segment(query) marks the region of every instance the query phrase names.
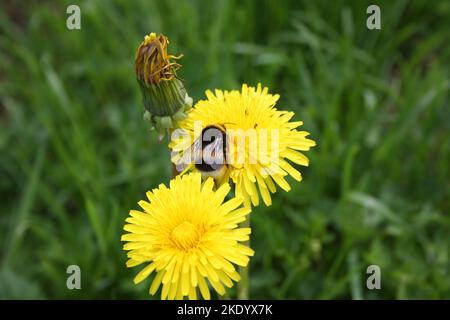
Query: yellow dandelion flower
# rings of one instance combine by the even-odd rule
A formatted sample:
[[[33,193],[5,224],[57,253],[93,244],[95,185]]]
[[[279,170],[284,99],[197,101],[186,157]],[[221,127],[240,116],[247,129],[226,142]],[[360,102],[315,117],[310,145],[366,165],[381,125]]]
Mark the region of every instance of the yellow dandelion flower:
[[[247,266],[249,259],[253,254],[253,250],[240,243],[249,240],[250,228],[239,228],[238,224],[244,221],[251,210],[242,206],[243,200],[236,197],[223,202],[230,190],[228,183],[213,191],[214,183],[211,178],[203,182],[199,173],[193,173],[186,175],[178,176],[171,181],[168,189],[163,183],[157,188],[147,193],[148,201],[140,201],[139,204],[143,211],[131,210],[124,229],[127,233],[120,239],[127,242],[124,246],[128,256],[127,266],[132,267],[142,264],[147,264],[134,278],[134,282],[138,284],[150,275],[155,273],[149,292],[154,295],[162,284],[161,299],[181,299],[186,296],[190,299],[198,299],[198,290],[204,299],[210,299],[209,284],[220,295],[225,294],[225,287],[233,287],[233,281],[239,281],[240,277],[234,265]]]
[[[229,91],[215,90],[215,93],[206,90],[207,100],[199,101],[184,120],[180,122],[179,126],[186,134],[174,135],[169,146],[172,150],[172,161],[177,165],[187,165],[186,172],[190,169],[200,169],[194,164],[195,157],[185,157],[186,152],[192,149],[192,141],[198,141],[202,135],[202,128],[208,128],[212,126],[222,126],[226,131],[226,150],[225,171],[216,182],[222,183],[227,181],[231,178],[236,188],[236,195],[245,198],[245,205],[259,205],[260,194],[266,205],[271,205],[271,193],[276,193],[277,185],[287,192],[291,188],[285,177],[289,175],[298,181],[302,180],[301,174],[291,163],[308,167],[309,159],[300,151],[307,151],[317,144],[312,140],[307,138],[309,132],[296,130],[303,122],[290,120],[294,117],[294,112],[280,111],[274,107],[280,95],[269,94],[267,87],[262,88],[260,84],[255,89],[244,84],[241,91]]]

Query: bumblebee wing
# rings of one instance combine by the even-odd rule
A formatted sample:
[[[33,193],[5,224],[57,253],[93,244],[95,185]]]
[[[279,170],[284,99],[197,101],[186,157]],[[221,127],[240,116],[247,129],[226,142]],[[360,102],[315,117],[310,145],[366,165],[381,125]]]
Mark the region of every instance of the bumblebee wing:
[[[202,149],[202,143],[201,138],[198,138],[193,144],[191,148],[191,163],[201,163],[202,161],[203,150]]]
[[[192,168],[195,163],[195,160],[202,156],[201,149],[201,142],[198,138],[194,143],[182,145],[180,144],[175,147],[178,147],[173,149],[173,153],[171,155],[172,162],[176,165],[177,171],[184,173],[188,170],[186,169]]]
[[[224,160],[223,154],[224,156],[223,147],[223,137],[221,136],[217,136],[214,141],[206,146],[202,152],[203,156],[203,160],[208,164],[224,164]]]
[[[181,176],[187,173],[192,167],[193,166],[189,165],[185,168],[184,167],[184,171],[183,169],[179,174]]]

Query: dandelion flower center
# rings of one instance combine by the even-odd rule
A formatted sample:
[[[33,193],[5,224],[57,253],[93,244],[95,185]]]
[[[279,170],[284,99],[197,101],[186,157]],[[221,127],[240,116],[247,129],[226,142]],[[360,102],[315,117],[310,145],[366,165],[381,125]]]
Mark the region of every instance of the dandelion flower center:
[[[192,223],[188,221],[184,221],[173,229],[171,239],[174,245],[179,249],[185,250],[187,251],[195,247],[198,243],[199,239],[199,235],[196,227]]]

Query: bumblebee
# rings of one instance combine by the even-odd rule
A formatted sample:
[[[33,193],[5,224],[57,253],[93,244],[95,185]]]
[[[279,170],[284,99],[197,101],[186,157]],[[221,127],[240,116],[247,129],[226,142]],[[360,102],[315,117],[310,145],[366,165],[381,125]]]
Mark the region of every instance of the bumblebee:
[[[217,181],[215,182],[225,179],[228,171],[226,162],[227,156],[227,146],[228,144],[226,130],[222,125],[215,124],[206,126],[202,131],[199,138],[193,143],[193,154],[194,166],[201,174],[203,178],[212,177]]]

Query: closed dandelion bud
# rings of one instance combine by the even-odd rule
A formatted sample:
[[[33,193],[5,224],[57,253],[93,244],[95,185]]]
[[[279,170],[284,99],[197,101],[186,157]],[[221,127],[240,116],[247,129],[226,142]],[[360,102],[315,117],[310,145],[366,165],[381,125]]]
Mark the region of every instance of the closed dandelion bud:
[[[177,122],[186,118],[186,112],[192,107],[192,99],[188,96],[181,80],[176,76],[176,72],[182,65],[172,61],[181,58],[181,56],[176,57],[167,53],[167,49],[169,42],[167,38],[163,35],[158,35],[152,33],[147,35],[137,49],[135,61],[135,71],[143,96],[143,101],[145,110],[144,119],[149,121],[154,128],[161,134],[167,129],[176,127]]]

